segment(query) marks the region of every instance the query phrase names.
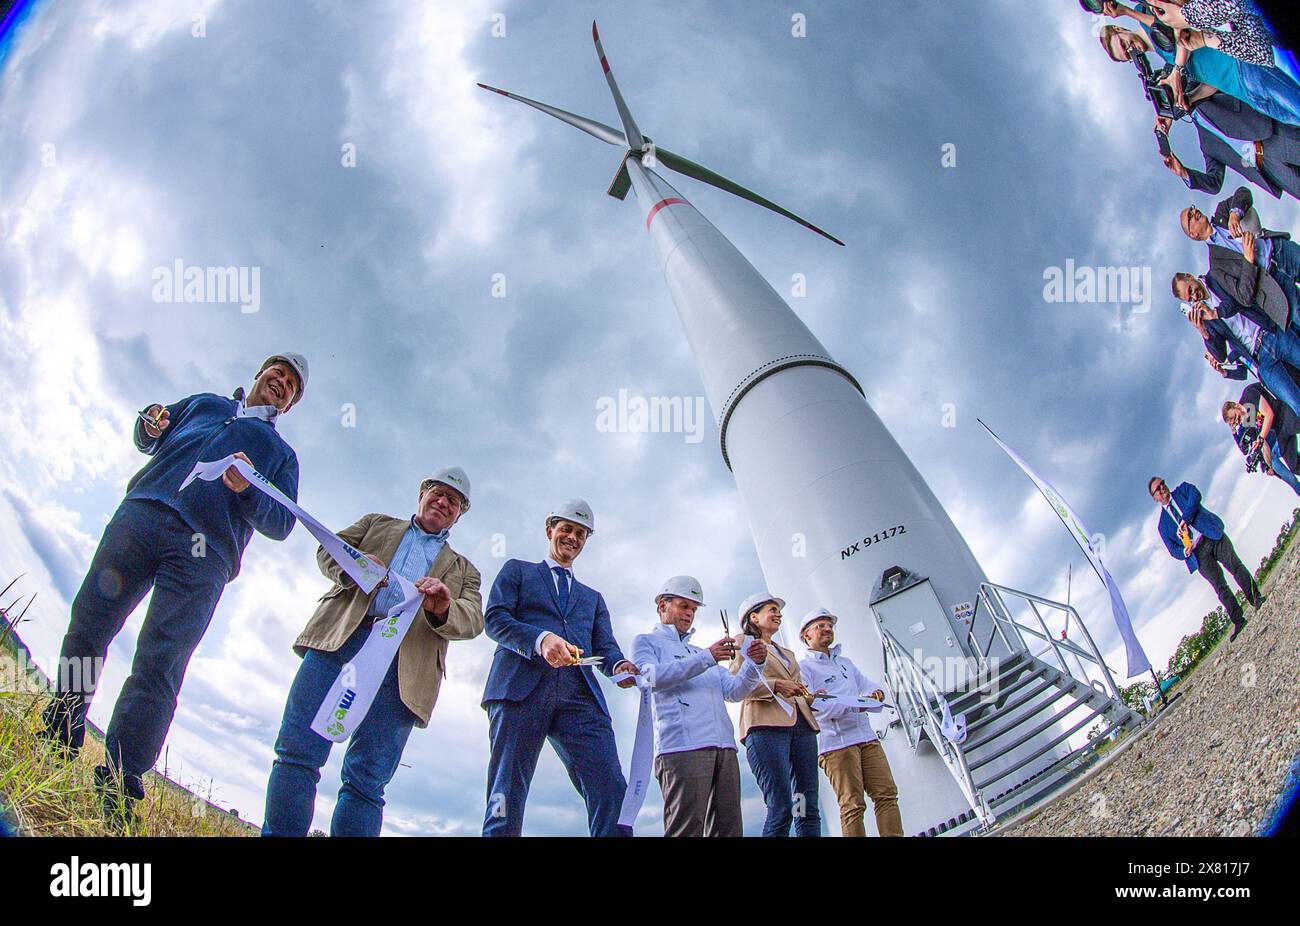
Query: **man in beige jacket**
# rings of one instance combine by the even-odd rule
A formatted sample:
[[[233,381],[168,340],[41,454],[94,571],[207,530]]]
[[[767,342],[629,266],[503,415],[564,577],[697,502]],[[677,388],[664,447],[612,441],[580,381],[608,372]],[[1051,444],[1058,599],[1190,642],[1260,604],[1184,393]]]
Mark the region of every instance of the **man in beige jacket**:
[[[366,716],[349,741],[342,768],[342,784],[331,822],[331,835],[379,836],[382,825],[383,791],[396,772],[411,728],[427,726],[445,673],[447,641],[473,639],[484,627],[478,570],[446,542],[451,528],[469,507],[470,484],[460,467],[447,467],[421,482],[416,513],[408,520],[370,513],[338,535],[377,563],[411,581],[424,596],[422,610],[411,625]],[[309,728],[338,673],[357,655],[375,622],[401,601],[396,582],[385,583],[366,596],[322,548],[317,550],[318,567],[333,582],[293,649],[304,657],[287,699],[268,787],[263,835],[308,835],[321,769],[328,759],[332,743]]]

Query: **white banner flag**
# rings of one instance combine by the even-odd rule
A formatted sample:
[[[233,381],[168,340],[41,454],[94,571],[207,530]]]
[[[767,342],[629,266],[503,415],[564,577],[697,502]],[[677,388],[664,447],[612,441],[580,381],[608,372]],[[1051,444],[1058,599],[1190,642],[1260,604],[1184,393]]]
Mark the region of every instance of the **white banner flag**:
[[[1129,678],[1151,670],[1150,662],[1134,632],[1130,617],[1117,585],[1107,570],[1098,551],[1093,546],[1091,535],[1073,509],[1055,489],[1029,466],[1025,460],[1009,447],[981,421],[980,423],[994,440],[1034,483],[1074,538],[1103,582],[1109,594],[1115,624],[1126,650],[1127,674]]]
[[[345,542],[278,489],[246,462],[232,455],[217,461],[197,463],[179,487],[181,492],[196,478],[214,482],[232,465],[253,486],[289,510],[306,528],[352,580],[368,595],[386,578],[397,583],[402,598],[372,630],[356,656],[341,669],[338,677],[324,699],[311,726],[313,731],[334,742],[342,742],[349,738],[366,715],[403,640],[422,604],[423,594],[407,579],[373,562],[366,555]]]

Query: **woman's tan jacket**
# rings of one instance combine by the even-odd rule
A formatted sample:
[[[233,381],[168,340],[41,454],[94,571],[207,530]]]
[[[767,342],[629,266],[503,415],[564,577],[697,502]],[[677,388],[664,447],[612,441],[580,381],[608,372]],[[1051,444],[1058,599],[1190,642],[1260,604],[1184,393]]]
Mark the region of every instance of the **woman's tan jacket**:
[[[796,723],[796,715],[787,713],[774,699],[773,694],[766,685],[760,685],[741,702],[739,736],[742,741],[751,727],[789,727]],[[799,664],[794,653],[780,646],[773,641],[767,641],[768,655],[763,667],[765,680],[770,684],[779,679],[790,681],[803,685]],[[783,698],[800,714],[814,731],[820,730],[808,701],[804,697]],[[743,664],[743,655],[738,654],[730,661],[729,668],[733,674],[738,672]],[[779,649],[789,667],[773,652]],[[735,638],[740,643],[741,635]]]

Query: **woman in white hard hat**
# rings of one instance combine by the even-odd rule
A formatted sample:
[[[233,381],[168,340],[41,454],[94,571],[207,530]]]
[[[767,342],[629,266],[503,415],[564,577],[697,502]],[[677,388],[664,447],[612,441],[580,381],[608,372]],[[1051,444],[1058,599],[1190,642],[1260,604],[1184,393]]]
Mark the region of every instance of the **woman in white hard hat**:
[[[798,837],[821,836],[818,796],[818,726],[810,705],[812,697],[803,684],[800,667],[794,652],[779,645],[774,639],[782,620],[784,600],[765,592],[748,597],[740,606],[743,634],[762,641],[767,645],[767,658],[763,666],[765,683],[745,698],[740,707],[740,734],[752,770],[763,793],[767,810],[762,836],[789,836],[792,820]],[[739,656],[732,660],[731,672],[739,672],[744,662]]]

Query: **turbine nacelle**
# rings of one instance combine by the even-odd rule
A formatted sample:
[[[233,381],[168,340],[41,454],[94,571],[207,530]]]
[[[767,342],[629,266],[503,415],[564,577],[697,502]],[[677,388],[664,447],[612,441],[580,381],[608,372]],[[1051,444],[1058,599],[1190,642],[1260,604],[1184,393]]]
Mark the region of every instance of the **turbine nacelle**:
[[[650,138],[641,133],[620,91],[602,46],[597,27],[593,21],[592,34],[600,64],[605,75],[620,118],[622,131],[600,122],[479,82],[479,87],[533,107],[602,141],[623,148],[625,153],[606,193],[620,200],[624,199],[631,185],[625,162],[630,157],[653,160],[647,167],[662,164],[669,169],[711,185],[782,215],[843,247],[842,241],[790,211],[697,163],[656,145]]]

